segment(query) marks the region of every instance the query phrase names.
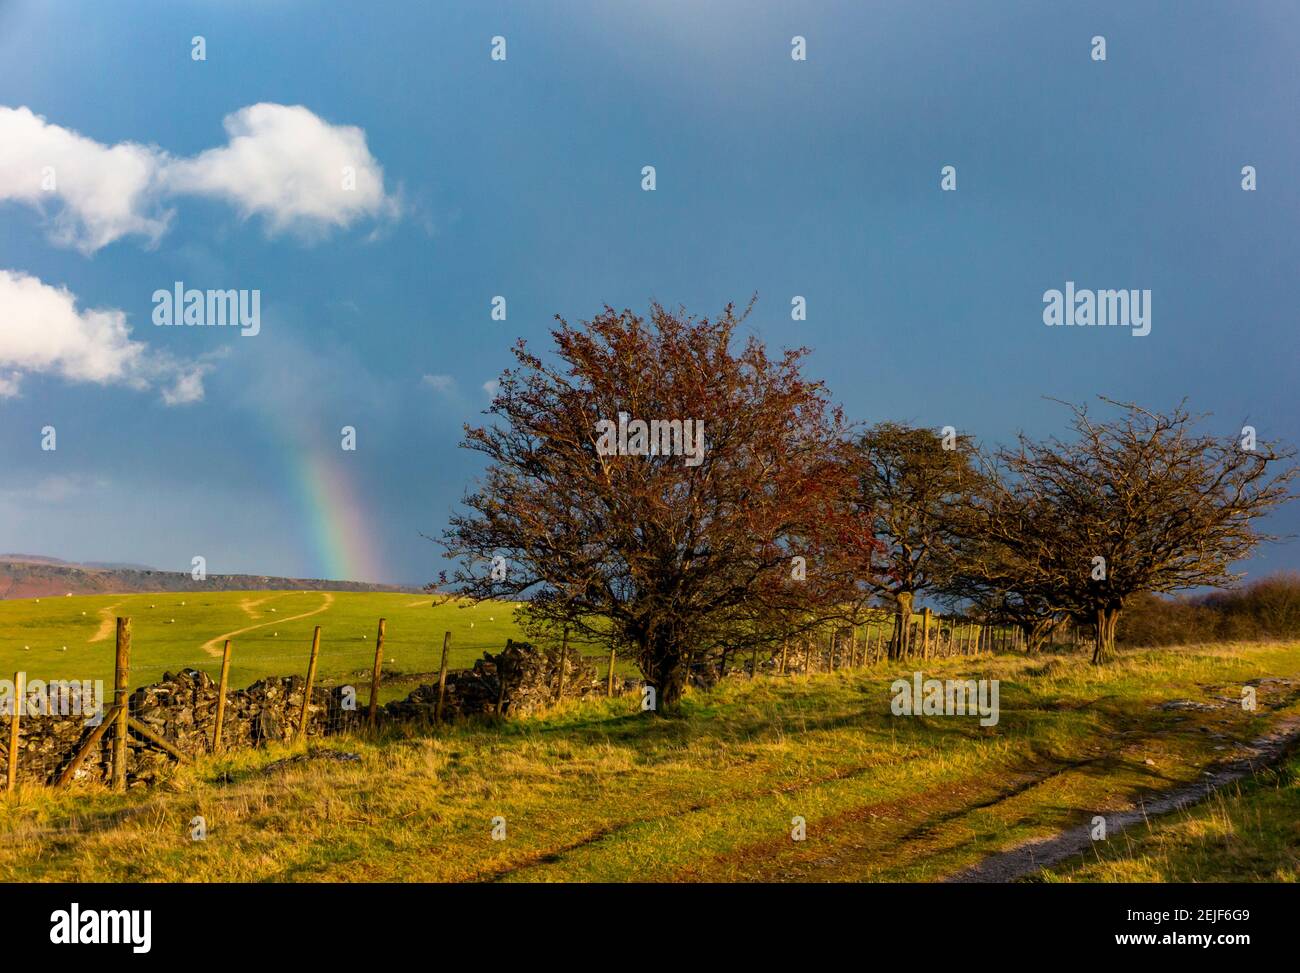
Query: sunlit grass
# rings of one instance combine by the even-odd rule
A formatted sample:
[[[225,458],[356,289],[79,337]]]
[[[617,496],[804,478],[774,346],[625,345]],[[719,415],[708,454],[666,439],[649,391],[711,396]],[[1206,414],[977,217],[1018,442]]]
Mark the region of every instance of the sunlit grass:
[[[114,658],[113,618],[132,617],[131,685],[160,681],[165,672],[187,667],[202,669],[215,679],[219,672],[222,637],[232,633],[231,688],[241,688],[260,678],[305,673],[314,626],[323,627],[318,674],[321,684],[370,681],[379,618],[386,618],[385,666],[389,673],[383,699],[404,696],[412,687],[397,676],[438,670],[444,632],[452,631],[450,666],[468,668],[486,650],[499,652],[509,638],[521,639],[512,602],[435,603],[431,596],[390,593],[298,591],[236,591],[232,592],[78,596],[0,601],[0,674],[24,670],[31,679],[102,679],[111,686]]]
[[[1111,840],[1095,843],[1089,853],[1042,874],[1044,881],[1129,882],[1296,882],[1300,876],[1300,757],[1293,757],[1289,762],[1223,788],[1204,803],[1128,830]]]
[[[58,793],[29,787],[0,809],[0,878],[8,880],[214,881],[701,880],[932,880],[953,874],[991,852],[1086,822],[1097,810],[1131,807],[1141,795],[1186,784],[1239,743],[1263,733],[1279,700],[1262,695],[1258,714],[1225,705],[1208,712],[1160,710],[1171,699],[1212,700],[1256,676],[1300,676],[1298,646],[1228,646],[1128,654],[1100,671],[1077,656],[959,658],[915,665],[928,674],[1001,679],[1001,720],[983,729],[975,718],[898,718],[889,713],[889,683],[915,667],[898,665],[807,677],[728,680],[711,693],[690,693],[682,717],[663,719],[640,713],[637,697],[587,701],[532,718],[390,732],[377,739],[330,738],[325,747],[360,754],[359,762],[314,760],[267,769],[298,750],[280,747],[210,758],[180,769],[156,791],[115,795],[96,788]],[[190,841],[190,821],[199,814],[207,821],[206,841]],[[792,818],[807,821],[807,841],[791,841]],[[505,818],[506,840],[493,840],[493,818]]]

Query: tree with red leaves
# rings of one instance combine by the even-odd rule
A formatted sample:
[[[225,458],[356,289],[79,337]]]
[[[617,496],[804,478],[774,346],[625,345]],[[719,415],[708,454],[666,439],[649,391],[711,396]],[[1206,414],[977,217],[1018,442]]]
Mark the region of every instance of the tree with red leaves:
[[[842,418],[822,386],[800,374],[806,349],[788,350],[773,358],[752,335],[742,342],[737,332],[745,316],[729,304],[717,319],[699,319],[653,304],[648,317],[610,308],[576,327],[557,317],[553,359],[543,359],[521,341],[513,348],[516,366],[504,372],[488,412],[496,421],[467,429],[463,445],[488,457],[483,481],[463,501],[469,512],[453,517],[442,543],[460,565],[449,581],[470,596],[527,598],[527,621],[610,642],[632,654],[664,711],[678,707],[692,660],[722,637],[770,641],[843,609],[845,586],[855,567],[833,553],[848,471],[840,454]]]

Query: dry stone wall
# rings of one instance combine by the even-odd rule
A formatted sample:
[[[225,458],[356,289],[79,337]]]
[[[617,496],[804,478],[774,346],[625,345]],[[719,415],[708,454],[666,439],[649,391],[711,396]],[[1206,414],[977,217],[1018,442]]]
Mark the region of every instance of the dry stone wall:
[[[561,668],[564,700],[605,694],[607,682],[578,650],[539,649],[524,643],[511,643],[499,654],[486,653],[469,669],[448,672],[443,719],[487,714],[522,715],[537,712],[559,700]],[[162,681],[135,689],[130,695],[129,714],[182,753],[192,756],[211,751],[218,699],[217,684],[203,671],[188,669],[165,674]],[[296,733],[306,686],[303,676],[265,678],[244,689],[228,691],[222,736],[223,749],[230,750],[292,740]],[[52,783],[94,729],[82,716],[25,715],[20,719],[19,782]],[[306,736],[316,737],[344,732],[362,726],[366,717],[363,693],[348,694],[343,687],[314,688],[307,715]],[[151,784],[167,773],[176,759],[138,732],[129,733],[127,772],[128,786]],[[420,686],[402,700],[386,704],[379,712],[380,724],[434,719],[438,697],[437,683]],[[106,732],[75,774],[75,781],[110,782],[113,732]],[[0,760],[0,782],[6,783],[7,762]],[[4,732],[0,750],[8,745],[8,733]]]

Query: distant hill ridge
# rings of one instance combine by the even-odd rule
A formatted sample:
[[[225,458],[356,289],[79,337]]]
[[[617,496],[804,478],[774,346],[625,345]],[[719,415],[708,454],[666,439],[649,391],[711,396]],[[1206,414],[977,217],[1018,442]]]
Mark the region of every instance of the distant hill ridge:
[[[196,582],[188,572],[158,571],[145,566],[90,563],[80,564],[38,555],[0,554],[0,600],[78,594],[122,594],[156,592],[187,592],[276,589],[420,593],[419,587],[337,580],[289,578],[272,576],[209,574],[205,580]]]

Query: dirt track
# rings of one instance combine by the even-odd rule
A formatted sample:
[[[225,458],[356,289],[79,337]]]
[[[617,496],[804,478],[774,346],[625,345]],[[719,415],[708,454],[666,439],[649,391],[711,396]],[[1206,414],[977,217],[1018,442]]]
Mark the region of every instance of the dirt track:
[[[106,640],[114,635],[116,622],[115,615],[119,602],[99,609],[98,613],[102,618],[96,631],[88,641],[88,643],[94,643]]]
[[[313,616],[327,610],[334,603],[334,594],[327,592],[321,592],[324,599],[323,603],[317,608],[297,615],[274,619],[220,635],[203,644],[202,650],[211,655],[217,656],[221,654],[222,643],[227,639],[232,639],[237,636],[264,627],[294,621]],[[243,606],[247,612],[252,604],[260,604],[260,601]],[[261,599],[265,601],[270,599]]]
[[[1112,838],[1133,825],[1144,823],[1150,818],[1188,807],[1201,802],[1223,786],[1279,761],[1300,739],[1300,716],[1283,720],[1269,733],[1251,742],[1249,756],[1208,771],[1206,777],[1196,783],[1154,796],[1133,810],[1101,813],[1105,819],[1108,838]],[[1081,824],[1051,837],[1033,840],[990,856],[978,865],[950,877],[945,881],[963,883],[1010,882],[1033,875],[1043,868],[1051,867],[1087,850],[1093,844],[1088,824]]]

